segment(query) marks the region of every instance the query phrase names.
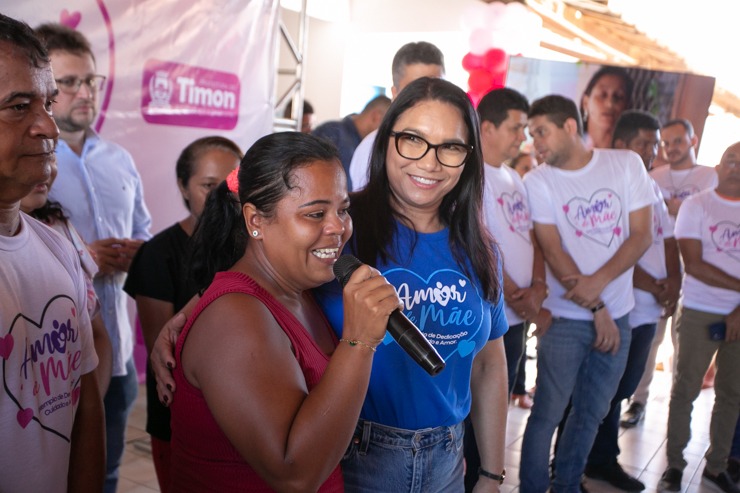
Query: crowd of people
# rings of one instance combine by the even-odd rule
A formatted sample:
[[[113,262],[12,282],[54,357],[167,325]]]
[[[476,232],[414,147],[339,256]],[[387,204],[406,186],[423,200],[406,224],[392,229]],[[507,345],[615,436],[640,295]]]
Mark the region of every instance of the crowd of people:
[[[444,79],[444,56],[427,41],[403,45],[394,57],[392,98],[376,96],[361,112],[314,128],[306,106],[303,132],[279,132],[262,137],[245,151],[223,136],[200,137],[180,152],[174,174],[189,215],[153,237],[141,180],[129,152],[92,130],[105,77],[96,74],[94,51],[81,33],[54,23],[34,29],[0,13],[0,331],[4,391],[0,403],[0,435],[9,452],[0,456],[0,491],[116,491],[127,419],[138,390],[126,302],[134,298],[150,360],[147,370],[147,428],[160,491],[497,492],[505,481],[505,438],[509,400],[530,411],[522,442],[518,484],[522,493],[583,492],[582,476],[602,480],[623,491],[681,491],[693,407],[709,367],[713,365],[715,395],[703,481],[723,492],[740,493],[740,228],[740,142],[730,145],[715,168],[696,163],[697,136],[686,118],[660,123],[652,114],[630,108],[633,83],[624,69],[605,67],[594,74],[579,102],[554,94],[531,101],[511,87],[491,90],[475,109],[464,91]],[[641,425],[658,349],[669,326],[675,353],[666,445],[666,469],[657,485],[645,485],[619,464],[618,428]],[[415,361],[394,325],[404,315],[407,330],[419,330],[444,360],[445,369],[433,376]],[[537,337],[536,386],[529,393],[524,386],[525,347],[529,336]],[[344,276],[334,271],[343,254],[356,257],[359,267]],[[660,150],[668,165],[653,167]]]

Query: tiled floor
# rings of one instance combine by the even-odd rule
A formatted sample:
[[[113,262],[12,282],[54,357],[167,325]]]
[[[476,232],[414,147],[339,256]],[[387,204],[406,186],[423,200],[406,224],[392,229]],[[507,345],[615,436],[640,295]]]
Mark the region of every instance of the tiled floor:
[[[665,452],[665,432],[670,384],[670,373],[656,371],[645,421],[634,429],[622,431],[619,442],[621,450],[620,462],[628,472],[640,478],[647,485],[646,492],[654,492],[658,481],[666,465]],[[127,432],[127,443],[118,491],[122,493],[146,493],[159,490],[149,450],[149,439],[144,430],[145,416],[145,391],[141,386],[136,406],[129,421]],[[699,484],[704,463],[703,455],[708,445],[708,429],[714,397],[713,390],[703,390],[695,403],[692,419],[692,439],[685,453],[689,464],[684,473],[684,490],[689,493],[711,490]],[[507,431],[507,456],[506,460],[507,480],[502,489],[503,493],[517,492],[520,448],[528,411],[511,406],[509,415]],[[587,480],[587,487],[591,493],[610,493],[619,491],[602,482]],[[528,361],[528,379],[534,376],[534,361]]]

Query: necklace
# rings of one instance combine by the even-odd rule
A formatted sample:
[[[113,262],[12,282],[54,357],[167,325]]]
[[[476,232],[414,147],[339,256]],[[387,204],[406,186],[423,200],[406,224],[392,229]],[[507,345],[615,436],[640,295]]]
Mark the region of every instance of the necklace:
[[[674,171],[671,167],[668,172],[671,183],[672,189],[671,198],[680,197],[680,191],[687,182],[691,183],[689,180],[697,167],[696,163],[689,168],[688,172],[679,183],[678,185],[675,184],[673,175]],[[685,171],[683,170],[677,170],[676,172]]]

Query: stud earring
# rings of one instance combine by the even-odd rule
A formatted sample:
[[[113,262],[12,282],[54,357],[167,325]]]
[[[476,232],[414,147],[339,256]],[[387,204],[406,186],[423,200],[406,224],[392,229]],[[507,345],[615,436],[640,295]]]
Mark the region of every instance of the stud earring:
[[[252,232],[252,236],[255,237],[257,237],[259,233],[258,232],[257,230],[253,230]]]

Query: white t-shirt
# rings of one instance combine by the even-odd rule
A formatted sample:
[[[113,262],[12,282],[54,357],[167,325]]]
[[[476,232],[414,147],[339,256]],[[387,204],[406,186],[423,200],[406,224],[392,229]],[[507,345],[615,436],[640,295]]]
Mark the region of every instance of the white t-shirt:
[[[676,239],[701,239],[703,260],[732,276],[740,279],[740,201],[733,201],[722,198],[713,190],[706,190],[687,199],[680,208],[676,223],[675,233]],[[686,273],[683,285],[682,304],[688,308],[716,314],[727,315],[740,304],[740,292],[711,286]]]
[[[361,142],[355,150],[350,164],[349,171],[352,187],[352,191],[357,191],[362,189],[366,186],[368,181],[369,163],[375,141],[376,140],[377,130],[374,130],[363,138]]]
[[[484,221],[503,252],[504,270],[519,287],[529,287],[532,281],[533,251],[530,235],[532,224],[528,196],[523,182],[517,172],[504,164],[498,168],[485,164],[484,169],[484,192],[483,199]],[[506,316],[510,325],[515,325],[525,321],[515,312],[505,305]]]
[[[656,198],[653,207],[653,240],[650,246],[637,263],[643,270],[656,279],[663,279],[667,276],[667,272],[664,239],[673,237],[673,229],[661,191],[656,182],[650,179]],[[629,316],[630,327],[634,328],[647,324],[657,323],[662,311],[662,307],[650,292],[634,288],[635,306]]]
[[[4,386],[0,390],[0,426],[3,452],[0,456],[0,492],[34,491],[66,492],[70,453],[70,442],[81,386],[81,376],[94,370],[99,362],[93,346],[92,329],[88,315],[86,287],[78,256],[71,244],[57,233],[36,220],[21,214],[21,231],[13,237],[0,236],[0,353]]]
[[[665,199],[674,198],[680,198],[682,201],[691,196],[701,191],[716,188],[718,181],[718,177],[715,168],[701,165],[697,165],[685,170],[672,170],[669,165],[664,165],[650,171],[650,175],[658,184]],[[675,217],[671,217],[671,222],[675,224]]]
[[[576,170],[563,170],[546,164],[535,168],[526,175],[524,180],[529,196],[533,222],[538,223],[556,225],[560,235],[564,251],[571,256],[582,274],[589,275],[594,273],[616,253],[629,234],[629,213],[651,205],[655,200],[655,195],[641,159],[632,151],[604,149],[594,149],[591,161],[583,168]],[[632,271],[631,267],[607,285],[601,296],[613,317],[618,318],[627,314],[634,306]],[[566,291],[548,268],[548,285],[551,292],[544,304],[555,316],[579,320],[593,320],[591,311],[563,298]]]

